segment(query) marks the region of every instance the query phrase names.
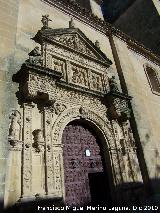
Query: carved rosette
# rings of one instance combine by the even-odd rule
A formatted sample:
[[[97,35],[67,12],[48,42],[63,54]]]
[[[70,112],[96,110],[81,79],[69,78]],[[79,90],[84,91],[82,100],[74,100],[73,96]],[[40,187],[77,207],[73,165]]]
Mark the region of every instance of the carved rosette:
[[[23,132],[23,139],[24,143],[23,150],[23,162],[22,179],[23,184],[22,197],[23,197],[31,195],[32,187],[32,175],[31,168],[32,162],[31,158],[32,140],[32,109],[34,106],[34,105],[29,103],[25,103],[23,106],[24,121]]]

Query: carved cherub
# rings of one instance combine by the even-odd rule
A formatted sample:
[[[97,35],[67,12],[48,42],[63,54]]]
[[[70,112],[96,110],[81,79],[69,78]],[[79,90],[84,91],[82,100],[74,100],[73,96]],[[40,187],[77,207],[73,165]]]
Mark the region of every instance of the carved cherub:
[[[13,140],[20,140],[21,123],[21,116],[19,111],[16,110],[14,111],[13,112],[9,118],[11,119],[9,130],[9,138]]]

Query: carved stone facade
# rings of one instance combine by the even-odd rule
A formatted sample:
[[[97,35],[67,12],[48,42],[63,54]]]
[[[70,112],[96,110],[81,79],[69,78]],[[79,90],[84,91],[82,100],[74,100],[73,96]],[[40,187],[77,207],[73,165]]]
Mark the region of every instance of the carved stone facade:
[[[33,39],[41,45],[41,54],[36,47],[29,55],[29,59],[22,65],[21,69],[12,79],[19,83],[19,101],[21,104],[21,114],[17,111],[12,113],[9,131],[9,138],[11,149],[15,148],[16,143],[11,142],[11,137],[13,141],[22,140],[21,145],[22,170],[20,176],[22,177],[21,192],[19,195],[20,201],[27,199],[48,198],[54,198],[59,197],[65,200],[64,167],[62,136],[64,130],[67,124],[74,120],[82,120],[89,123],[95,132],[99,132],[104,152],[106,168],[109,172],[109,180],[114,183],[111,188],[112,192],[119,186],[126,182],[142,182],[141,174],[136,152],[136,147],[129,120],[130,116],[130,112],[128,104],[131,98],[119,92],[114,80],[113,76],[110,80],[109,73],[109,68],[112,63],[97,46],[90,41],[78,28],[72,27],[64,29],[52,29],[48,27],[49,16],[43,16],[42,20],[43,26]],[[36,115],[39,119],[39,127],[33,115],[33,111],[36,106],[38,110]]]

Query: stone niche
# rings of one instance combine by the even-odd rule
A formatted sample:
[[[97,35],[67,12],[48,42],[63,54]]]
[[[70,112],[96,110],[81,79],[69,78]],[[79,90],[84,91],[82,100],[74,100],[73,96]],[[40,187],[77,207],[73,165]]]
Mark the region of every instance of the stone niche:
[[[75,27],[73,19],[69,22],[69,28],[57,29],[53,29],[48,27],[49,15],[42,16],[43,27],[37,33],[33,39],[37,42],[37,46],[29,53],[29,58],[22,66],[20,71],[13,76],[13,81],[19,82],[19,92],[17,95],[21,110],[21,114],[15,111],[12,115],[11,124],[9,131],[9,141],[12,155],[17,156],[21,159],[21,165],[16,169],[17,174],[20,178],[16,179],[16,184],[12,186],[16,194],[15,199],[12,199],[10,205],[18,201],[52,198],[61,198],[65,200],[64,173],[63,164],[63,156],[62,133],[66,125],[71,121],[75,119],[84,119],[92,123],[103,132],[108,148],[112,170],[112,176],[115,186],[126,181],[141,181],[141,174],[135,176],[135,171],[139,166],[136,155],[136,149],[132,133],[129,122],[129,115],[128,103],[129,99],[119,92],[113,79],[108,78],[109,68],[112,63],[100,49],[97,40],[96,45],[86,37],[81,30]],[[12,177],[13,168],[15,165],[11,162],[9,176]],[[8,201],[12,194],[10,189],[5,197]],[[131,165],[131,159],[136,162],[136,168]],[[121,166],[119,163],[119,157],[121,157]],[[40,123],[36,126],[36,120]],[[13,153],[18,152],[18,155]]]

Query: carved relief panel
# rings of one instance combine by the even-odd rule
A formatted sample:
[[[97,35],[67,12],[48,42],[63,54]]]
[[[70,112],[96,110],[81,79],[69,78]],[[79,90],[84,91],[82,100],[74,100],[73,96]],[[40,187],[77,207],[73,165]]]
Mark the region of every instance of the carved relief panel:
[[[91,73],[90,71],[90,88],[94,90],[102,91],[103,89],[102,75],[100,73],[96,73],[92,71]]]
[[[77,66],[73,64],[71,64],[71,71],[70,69],[71,75],[71,82],[85,87],[88,87],[88,75],[87,70],[81,67]]]

